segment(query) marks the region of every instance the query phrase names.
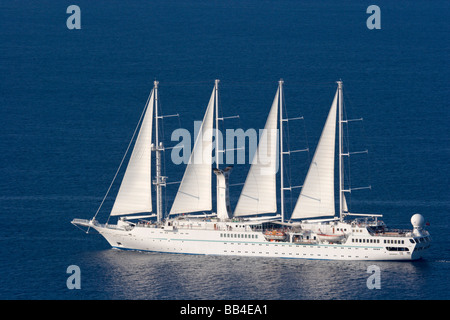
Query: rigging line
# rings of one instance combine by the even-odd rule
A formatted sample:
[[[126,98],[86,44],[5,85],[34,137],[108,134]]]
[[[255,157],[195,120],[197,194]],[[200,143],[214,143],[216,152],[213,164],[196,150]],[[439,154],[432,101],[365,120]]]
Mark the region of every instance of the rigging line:
[[[166,182],[166,185],[179,184],[183,181],[176,181],[174,182]]]
[[[267,85],[271,85],[275,82],[273,80],[261,81],[233,81],[221,80],[225,86],[244,86]],[[205,84],[209,84],[216,79],[211,79],[209,80],[187,81],[164,81],[164,85],[175,86],[204,86]],[[327,87],[331,86],[335,84],[335,82],[324,81],[322,82],[316,81],[318,82],[304,81],[297,81],[293,82],[289,82],[289,85],[300,86],[318,87],[322,87],[326,86]]]
[[[288,169],[286,173],[287,178],[290,186],[293,184],[292,181],[292,165],[291,156],[289,152],[288,161]],[[290,132],[289,121],[285,121],[286,125],[282,127],[287,129],[283,130],[285,131],[286,135],[282,134],[287,137],[287,144],[290,151],[291,144],[290,146]],[[291,191],[289,194],[289,205],[291,214],[292,214],[293,208],[293,196]],[[283,93],[283,104],[284,108],[283,109],[286,116],[285,120],[286,119],[289,119],[288,113],[285,101],[285,96]],[[281,192],[285,192],[285,188],[282,189]],[[280,157],[283,157],[283,154],[281,154]],[[285,168],[281,168],[282,171]],[[284,118],[282,115],[282,119]]]
[[[72,224],[74,225],[79,229],[86,233],[87,234],[88,234],[90,227],[90,225],[86,231],[76,224]]]
[[[362,123],[361,126],[358,126],[359,129],[358,136],[362,136],[362,140],[363,140],[366,147],[366,151],[358,152],[354,152],[357,153],[365,153],[367,154],[366,161],[366,171],[368,176],[367,179],[367,184],[370,185],[371,178],[370,165],[370,157],[367,146],[367,141],[368,141],[366,133],[363,119],[362,118],[360,119],[355,119],[355,121],[361,120]],[[349,96],[346,91],[344,91],[345,99],[345,100],[349,102],[347,105],[353,106],[353,102]],[[368,188],[351,188],[351,184],[350,182],[348,188],[351,190],[366,189]],[[347,156],[349,165],[348,166],[349,173],[350,173],[351,166],[350,161],[351,161],[349,156],[348,158]],[[347,122],[347,132],[349,132],[350,127]],[[349,181],[351,181],[351,175],[349,174]],[[349,198],[350,196],[350,202],[351,200],[352,194],[350,193]],[[349,133],[346,133],[348,134],[348,145],[349,143]],[[349,123],[352,120],[348,120]],[[351,153],[347,150],[350,155]]]
[[[243,185],[246,183],[237,183],[233,184],[229,184],[228,186],[230,187]]]
[[[191,85],[198,85],[211,84],[209,83],[214,82],[215,79],[211,79],[213,80],[193,81],[164,81],[164,85],[178,86]]]
[[[363,140],[366,147],[366,150],[371,149],[368,145],[368,141],[366,132],[365,130],[364,121],[360,121],[362,122],[358,135],[362,136],[362,140]],[[371,178],[370,161],[370,156],[368,151],[364,153],[368,154],[367,155],[366,160],[366,171],[368,176],[367,179],[367,184],[370,185]],[[349,104],[353,104],[352,100],[347,96],[346,92],[343,94],[346,94],[346,99],[351,103]]]
[[[216,100],[217,107],[216,118],[218,119],[222,118],[222,131],[220,131],[219,125],[219,121],[216,122],[217,126],[215,131],[213,131],[215,134],[215,139],[219,139],[219,130],[221,133],[222,141],[218,141],[218,143],[215,142],[215,147],[217,144],[217,149],[222,148],[224,151],[224,147],[223,140],[224,134],[223,130],[225,127],[224,115],[222,106],[221,93],[221,89],[217,88],[216,92],[217,96],[217,102]],[[225,163],[227,161],[223,158],[225,157],[224,153],[219,152],[223,150],[215,150],[215,159],[217,168],[220,168],[220,165]],[[216,186],[217,184],[217,176],[216,179]],[[219,114],[220,112],[221,116],[219,118]]]
[[[177,146],[173,146],[175,147],[170,147],[164,148],[163,157],[163,164],[164,176],[167,176],[167,163],[166,154],[165,150],[167,149],[170,150],[182,148],[183,147]],[[164,214],[166,218],[167,217],[171,214],[168,214],[169,204],[168,198],[167,195],[167,188],[168,187],[164,188]],[[172,117],[176,117],[178,122],[178,128],[176,129],[182,129],[180,116],[177,112],[177,116],[170,116],[172,119]],[[171,185],[177,183],[179,184],[182,181],[178,182],[166,183],[166,185]],[[162,119],[166,118],[169,116],[162,116]],[[165,125],[161,125],[162,129],[164,129]],[[170,81],[169,84],[171,84]]]
[[[161,101],[158,93],[158,113],[161,115],[157,117],[160,119],[161,123],[158,127],[160,134],[160,141],[163,141],[164,145],[165,143],[165,135],[164,126],[165,128],[164,122],[164,118],[162,110],[163,110]],[[157,147],[159,147],[158,145]]]
[[[351,189],[351,170],[350,157],[351,156],[347,157],[347,166],[344,166],[344,185],[345,183],[345,172],[347,169],[348,175],[347,173],[347,178],[348,188]],[[347,149],[347,153],[350,153],[349,132],[349,126],[347,121],[346,124],[345,128],[346,134],[346,138],[344,142],[344,146],[345,145]],[[345,116],[346,121],[348,118],[346,104],[346,99],[343,99],[342,103],[343,107],[343,111]],[[349,212],[350,208],[349,207],[351,203],[351,200],[352,196],[350,192],[349,197],[349,199],[345,199],[347,205],[347,209]],[[345,197],[345,195],[342,196]],[[345,185],[344,188],[345,190]]]
[[[102,201],[93,218],[94,221],[101,208],[110,191],[111,188],[119,172],[128,152],[140,125],[142,121],[143,117],[146,112],[151,96],[153,92],[153,88],[148,98],[143,111],[142,112],[137,125],[134,131],[131,139],[128,145],[124,155],[117,170],[111,183]],[[106,223],[108,223],[111,215],[110,215]],[[88,230],[89,232],[89,227]]]
[[[164,184],[163,186],[165,187],[164,190],[164,207],[163,220],[167,215],[168,204],[167,201],[167,189]],[[163,176],[165,177],[167,176],[166,167],[166,155],[165,148],[162,153],[162,158]]]
[[[180,118],[178,113],[175,115],[164,116],[162,110],[163,110],[161,101],[158,94],[158,107],[161,114],[161,123],[158,127],[160,130],[163,143],[162,161],[161,165],[163,172],[163,177],[167,177],[167,164],[165,148],[166,141],[165,134],[165,130],[164,119],[167,118],[175,117]],[[165,187],[164,190],[164,208],[163,217],[161,218],[167,217],[168,210],[167,189],[165,185],[161,185]]]
[[[245,85],[249,86],[258,85],[273,85],[274,81],[270,80],[266,80],[268,81],[226,81],[225,83],[228,85]],[[328,81],[321,82],[301,81],[296,81],[294,82],[289,82],[288,86],[289,85],[314,86],[328,86],[333,85],[336,83],[334,82],[326,82]]]

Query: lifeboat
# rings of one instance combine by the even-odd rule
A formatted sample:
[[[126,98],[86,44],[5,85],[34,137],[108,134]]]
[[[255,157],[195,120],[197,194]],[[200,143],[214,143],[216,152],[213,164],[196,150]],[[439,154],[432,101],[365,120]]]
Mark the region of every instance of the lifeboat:
[[[322,234],[317,234],[317,236],[320,241],[337,242],[341,241],[345,236],[344,234],[328,234],[320,233]]]
[[[278,240],[276,241],[278,241],[287,239],[286,238],[286,234],[283,232],[278,230],[274,230],[272,231],[266,231],[264,234],[265,238],[270,241]]]

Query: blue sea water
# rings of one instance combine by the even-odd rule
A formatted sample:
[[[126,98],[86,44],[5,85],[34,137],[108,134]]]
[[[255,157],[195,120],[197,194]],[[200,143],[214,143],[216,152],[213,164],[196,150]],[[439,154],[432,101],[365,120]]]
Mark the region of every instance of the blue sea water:
[[[366,8],[373,2],[324,0],[305,2],[285,0],[265,1],[140,1],[5,1],[0,3],[0,98],[1,114],[0,149],[0,300],[88,299],[287,300],[409,300],[449,299],[450,252],[449,248],[450,170],[449,104],[450,90],[448,1],[376,1],[381,10],[381,30],[368,30]],[[290,117],[303,116],[305,120],[290,123],[290,141],[304,144],[304,136],[312,152],[316,145],[339,79],[344,81],[346,105],[350,118],[365,118],[360,133],[351,138],[362,139],[369,150],[369,160],[355,165],[355,172],[368,170],[372,190],[352,194],[352,205],[356,211],[384,214],[384,221],[389,225],[408,229],[410,216],[419,211],[429,222],[433,243],[425,258],[416,262],[360,262],[264,259],[113,251],[99,235],[85,235],[69,223],[74,218],[91,218],[97,209],[116,171],[155,79],[160,80],[160,97],[164,115],[178,113],[181,117],[164,120],[165,145],[171,145],[170,134],[177,127],[193,130],[193,121],[201,119],[216,78],[220,80],[220,97],[224,116],[239,115],[239,120],[227,120],[224,125],[231,128],[262,128],[280,78],[285,80],[285,102]],[[68,30],[66,8],[73,3],[81,8],[81,30]],[[81,289],[68,290],[66,283],[69,265],[78,265],[81,271]],[[367,288],[368,267],[374,264],[381,269],[381,289]],[[292,184],[302,184],[307,161],[292,160]],[[167,174],[173,182],[181,178],[184,166],[170,166],[170,157],[166,154]],[[236,165],[232,174],[232,184],[244,182],[248,166]],[[105,221],[113,199],[108,199],[98,219]],[[231,189],[232,207],[236,203],[241,187]],[[176,190],[174,185],[167,188],[168,206]]]

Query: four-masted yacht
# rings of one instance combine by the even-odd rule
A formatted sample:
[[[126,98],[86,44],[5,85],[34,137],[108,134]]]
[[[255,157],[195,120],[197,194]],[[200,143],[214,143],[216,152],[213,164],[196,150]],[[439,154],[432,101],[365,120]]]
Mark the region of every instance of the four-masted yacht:
[[[107,223],[103,224],[96,220],[97,212],[91,220],[75,219],[71,222],[76,226],[96,230],[116,249],[173,253],[306,259],[351,260],[419,260],[430,245],[431,238],[425,227],[423,215],[415,214],[411,217],[412,230],[389,229],[381,219],[382,215],[349,213],[345,195],[352,190],[344,188],[344,158],[351,154],[348,150],[344,153],[342,125],[348,121],[343,118],[343,83],[338,80],[336,93],[298,199],[288,221],[285,216],[284,200],[283,165],[283,122],[288,120],[283,118],[283,80],[280,81],[246,179],[236,206],[232,213],[228,191],[231,166],[220,170],[218,161],[213,169],[212,152],[214,142],[218,153],[218,139],[213,140],[213,132],[218,129],[218,79],[216,81],[182,179],[168,216],[163,217],[162,189],[166,184],[166,177],[161,175],[161,153],[164,147],[158,136],[158,81],[155,82],[140,121],[140,126],[129,161]],[[216,177],[216,211],[212,208],[213,172]],[[338,171],[338,194],[335,198],[335,167]],[[156,211],[153,207],[153,183],[156,193]],[[152,161],[154,157],[156,175],[152,181]],[[110,218],[116,217],[117,223],[109,223]],[[280,196],[280,209],[276,209]]]

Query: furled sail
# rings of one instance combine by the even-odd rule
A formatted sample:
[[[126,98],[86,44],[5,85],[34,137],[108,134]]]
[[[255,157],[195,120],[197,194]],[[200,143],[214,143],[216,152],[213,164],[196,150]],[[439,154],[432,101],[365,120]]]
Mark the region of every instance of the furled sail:
[[[149,99],[139,132],[125,173],[117,196],[111,212],[113,216],[147,212],[152,212],[151,182],[151,154],[152,132],[153,109],[154,103],[154,89]]]
[[[299,197],[291,217],[291,219],[298,219],[325,216],[334,216],[335,212],[334,185],[335,144],[336,136],[336,120],[338,92],[336,93],[323,130],[316,150],[309,169]]]
[[[263,131],[260,136],[260,140],[242,191],[234,212],[234,216],[241,216],[254,215],[268,213],[273,213],[277,211],[276,190],[277,157],[278,151],[278,140],[277,123],[278,116],[280,88],[278,88],[269,114]]]
[[[176,196],[169,215],[175,214],[195,212],[212,210],[212,144],[213,124],[215,89],[213,91],[197,137],[187,166]]]

